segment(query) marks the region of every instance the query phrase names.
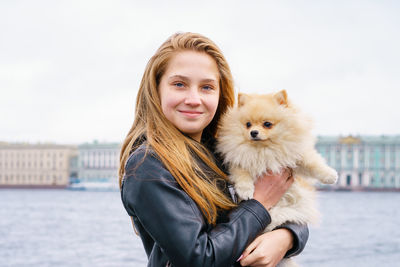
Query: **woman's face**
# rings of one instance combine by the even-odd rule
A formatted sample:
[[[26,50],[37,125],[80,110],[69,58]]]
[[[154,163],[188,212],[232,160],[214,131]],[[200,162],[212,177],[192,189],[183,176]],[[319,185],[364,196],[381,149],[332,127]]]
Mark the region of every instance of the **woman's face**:
[[[196,140],[200,141],[203,130],[212,120],[218,107],[220,91],[219,84],[219,74],[217,65],[214,59],[208,54],[194,51],[183,51],[175,54],[170,60],[166,70],[162,77],[158,88],[160,96],[162,110],[167,119],[181,131]]]

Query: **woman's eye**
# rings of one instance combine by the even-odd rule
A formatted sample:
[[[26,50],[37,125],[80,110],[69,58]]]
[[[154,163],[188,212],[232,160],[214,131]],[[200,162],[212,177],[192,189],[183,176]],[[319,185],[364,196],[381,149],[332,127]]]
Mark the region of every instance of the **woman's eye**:
[[[272,124],[273,123],[271,123],[267,121],[268,122],[264,122],[264,127],[269,128],[271,128]]]
[[[211,90],[214,88],[210,87],[212,86],[207,85],[203,86],[203,89],[207,90]]]
[[[184,87],[184,84],[180,82],[177,82],[173,84],[177,87]]]
[[[247,128],[250,128],[251,127],[251,123],[249,122],[247,122],[246,125]]]

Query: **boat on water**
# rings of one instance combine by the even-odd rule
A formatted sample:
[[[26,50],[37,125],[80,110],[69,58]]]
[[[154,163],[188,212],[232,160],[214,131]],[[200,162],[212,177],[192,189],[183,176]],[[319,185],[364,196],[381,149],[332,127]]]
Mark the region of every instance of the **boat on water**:
[[[118,183],[116,179],[100,178],[102,179],[95,179],[91,178],[93,179],[84,179],[86,180],[76,179],[72,180],[67,188],[67,189],[71,190],[84,191],[119,191],[119,188]]]

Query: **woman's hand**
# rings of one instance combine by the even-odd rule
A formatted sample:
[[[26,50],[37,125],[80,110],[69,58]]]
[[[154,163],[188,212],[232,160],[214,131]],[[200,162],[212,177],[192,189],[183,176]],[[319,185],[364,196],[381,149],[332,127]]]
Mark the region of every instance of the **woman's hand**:
[[[286,168],[280,173],[275,174],[270,172],[268,172],[259,177],[255,183],[253,198],[260,202],[264,207],[268,210],[276,204],[277,204],[280,199],[290,186],[294,180],[291,169]]]
[[[243,266],[253,266],[274,267],[281,261],[288,250],[292,248],[293,244],[293,236],[291,232],[287,229],[282,228],[265,233],[256,238],[244,251],[241,258],[240,263]]]

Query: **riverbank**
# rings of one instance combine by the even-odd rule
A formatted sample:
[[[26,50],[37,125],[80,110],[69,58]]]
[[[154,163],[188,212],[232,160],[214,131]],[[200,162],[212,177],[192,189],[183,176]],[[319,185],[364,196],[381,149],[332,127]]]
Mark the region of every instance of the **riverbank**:
[[[319,191],[328,191],[347,192],[400,192],[400,188],[386,188],[368,187],[320,187],[316,189]]]
[[[71,190],[90,191],[119,191],[119,187],[114,184],[98,183],[76,183],[78,184],[64,185],[0,185],[0,189],[58,189],[56,190],[63,189]],[[400,188],[388,188],[360,187],[317,187],[317,191],[324,191],[331,192],[335,191],[340,192],[400,192]]]

